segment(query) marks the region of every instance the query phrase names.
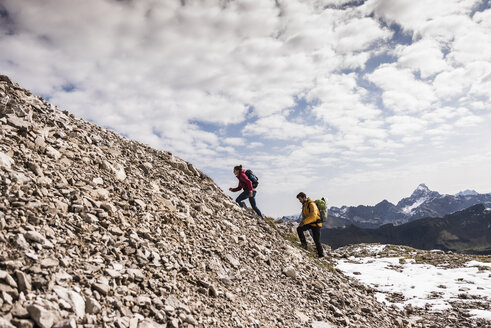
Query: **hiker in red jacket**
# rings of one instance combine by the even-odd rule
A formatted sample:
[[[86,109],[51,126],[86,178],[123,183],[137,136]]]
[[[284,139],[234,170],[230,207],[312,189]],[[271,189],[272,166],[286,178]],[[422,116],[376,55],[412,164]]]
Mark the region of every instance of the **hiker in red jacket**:
[[[263,218],[261,211],[257,208],[255,198],[256,192],[253,187],[251,180],[246,176],[245,171],[241,165],[234,167],[234,173],[239,181],[239,185],[235,188],[229,188],[230,191],[235,192],[239,191],[243,189],[244,191],[237,197],[236,202],[242,207],[246,206],[242,203],[245,199],[249,198],[250,203],[253,210],[262,218]]]

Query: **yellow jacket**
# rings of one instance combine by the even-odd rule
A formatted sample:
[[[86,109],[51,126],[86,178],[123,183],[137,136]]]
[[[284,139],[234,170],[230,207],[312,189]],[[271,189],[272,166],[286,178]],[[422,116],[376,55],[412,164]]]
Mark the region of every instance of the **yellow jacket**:
[[[322,222],[316,223],[314,223],[321,219],[320,218],[320,212],[317,207],[315,203],[312,199],[308,198],[307,197],[307,201],[303,204],[302,209],[302,221],[301,221],[304,225],[309,224],[313,225],[314,226],[322,227]]]

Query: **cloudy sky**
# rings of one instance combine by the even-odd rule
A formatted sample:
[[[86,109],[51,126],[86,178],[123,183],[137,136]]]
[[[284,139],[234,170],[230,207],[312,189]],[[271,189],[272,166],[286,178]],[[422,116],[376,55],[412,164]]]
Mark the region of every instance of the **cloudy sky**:
[[[0,71],[30,90],[78,116],[160,149],[170,151],[205,171],[225,190],[237,183],[231,169],[238,163],[252,169],[260,178],[257,200],[260,209],[267,215],[276,216],[297,213],[299,206],[294,196],[301,190],[316,198],[326,195],[331,206],[373,204],[385,199],[394,202],[407,195],[421,182],[442,193],[455,193],[466,188],[491,193],[491,9],[488,0],[227,0],[83,0],[0,0]]]

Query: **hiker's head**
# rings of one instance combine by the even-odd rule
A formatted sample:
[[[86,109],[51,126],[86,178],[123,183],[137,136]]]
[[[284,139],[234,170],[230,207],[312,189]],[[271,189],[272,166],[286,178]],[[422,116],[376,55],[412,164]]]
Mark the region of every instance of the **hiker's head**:
[[[240,166],[235,166],[233,172],[234,170],[234,174],[238,175],[241,171],[242,169],[242,165],[238,165]]]
[[[296,196],[299,201],[303,204],[307,199],[307,197],[305,193],[303,192],[301,192]]]

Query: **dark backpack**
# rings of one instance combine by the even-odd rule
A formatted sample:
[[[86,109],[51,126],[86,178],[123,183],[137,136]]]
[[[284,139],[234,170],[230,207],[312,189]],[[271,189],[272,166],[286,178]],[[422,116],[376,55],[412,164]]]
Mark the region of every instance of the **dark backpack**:
[[[255,188],[257,187],[259,182],[258,181],[258,177],[249,169],[245,171],[245,174],[252,183],[253,188]]]

